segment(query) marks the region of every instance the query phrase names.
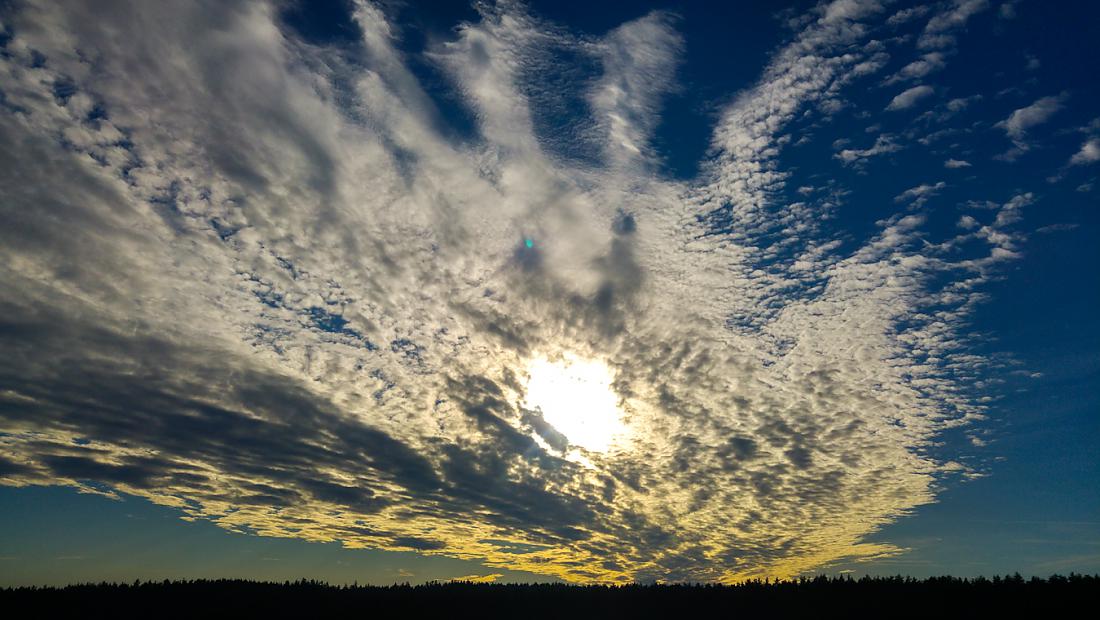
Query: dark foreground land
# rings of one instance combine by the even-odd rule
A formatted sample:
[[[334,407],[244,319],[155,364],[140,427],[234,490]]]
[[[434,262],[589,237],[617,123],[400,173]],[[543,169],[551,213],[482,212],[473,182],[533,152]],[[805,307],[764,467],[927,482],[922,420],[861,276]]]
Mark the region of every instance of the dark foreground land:
[[[849,579],[820,577],[793,581],[749,582],[731,586],[681,585],[578,586],[547,584],[514,584],[430,583],[425,585],[363,586],[334,586],[314,581],[276,583],[235,580],[218,580],[74,585],[61,588],[43,587],[0,589],[0,610],[22,610],[15,617],[224,617],[459,618],[562,618],[755,618],[759,617],[978,618],[1000,616],[1037,618],[1091,617],[1100,601],[1100,576],[1069,575],[1046,579],[1013,577],[966,579],[939,577],[922,580],[902,577]]]

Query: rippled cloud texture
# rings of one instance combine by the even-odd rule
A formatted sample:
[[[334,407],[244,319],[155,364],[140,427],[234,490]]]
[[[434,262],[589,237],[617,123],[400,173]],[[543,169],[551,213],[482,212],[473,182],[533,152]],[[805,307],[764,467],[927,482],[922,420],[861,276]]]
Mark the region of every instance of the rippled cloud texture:
[[[888,207],[897,214],[854,232],[825,227],[847,190],[834,186],[791,188],[779,155],[800,138],[788,126],[844,108],[846,89],[882,85],[892,93],[874,114],[954,114],[968,102],[941,104],[935,85],[917,83],[951,61],[952,45],[986,2],[958,2],[899,12],[874,2],[841,0],[790,18],[791,37],[775,50],[754,86],[731,97],[715,119],[710,152],[694,180],[671,180],[651,142],[686,46],[674,16],[654,12],[598,37],[571,33],[512,3],[488,5],[420,57],[447,78],[452,101],[473,115],[469,133],[453,129],[399,47],[400,30],[382,8],[360,1],[352,15],[361,40],[339,48],[304,41],[282,23],[277,5],[232,2],[31,2],[3,13],[0,115],[0,256],[0,472],[6,485],[72,485],[91,492],[135,494],[234,531],[457,557],[579,581],[677,579],[718,580],[794,574],[838,560],[888,556],[896,547],[863,542],[868,534],[934,498],[942,480],[980,473],[932,449],[946,430],[979,428],[984,406],[970,387],[989,362],[969,352],[965,320],[1002,264],[1017,258],[1018,224],[1034,196],[1016,192],[973,205],[954,232],[929,234],[922,205],[944,185],[920,177]],[[628,433],[606,452],[580,450],[523,405],[530,361],[565,356],[606,363]],[[857,135],[826,166],[853,167],[911,145],[916,135]],[[566,105],[547,79],[576,66],[594,72],[569,95],[584,111],[567,126],[547,128],[546,106]],[[1017,151],[1028,147],[1032,128],[1056,112],[1066,96],[1054,92],[1002,124]],[[883,75],[891,53],[913,58],[897,76]]]

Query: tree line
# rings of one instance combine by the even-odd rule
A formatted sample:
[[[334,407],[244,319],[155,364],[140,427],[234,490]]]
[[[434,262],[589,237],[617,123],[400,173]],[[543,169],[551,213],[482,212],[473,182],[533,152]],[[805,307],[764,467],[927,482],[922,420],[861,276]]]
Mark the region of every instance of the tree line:
[[[251,617],[343,617],[388,618],[409,616],[539,619],[543,618],[676,618],[685,614],[703,614],[716,618],[753,618],[763,616],[913,618],[969,617],[1005,613],[1013,616],[1050,617],[1095,607],[1100,595],[1100,575],[1072,575],[1025,579],[1019,575],[970,578],[949,577],[819,577],[787,580],[753,580],[731,585],[703,584],[651,584],[603,585],[469,583],[463,582],[396,583],[392,585],[334,585],[314,580],[275,582],[227,579],[211,579],[18,587],[0,588],[0,609],[33,609],[42,617],[198,617],[212,614]]]

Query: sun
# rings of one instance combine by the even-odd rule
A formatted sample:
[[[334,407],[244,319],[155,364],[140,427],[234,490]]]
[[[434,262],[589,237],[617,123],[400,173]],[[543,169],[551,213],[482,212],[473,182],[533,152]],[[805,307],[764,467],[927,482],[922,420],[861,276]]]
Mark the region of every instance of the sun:
[[[524,407],[541,410],[543,419],[568,439],[569,443],[591,451],[606,452],[625,431],[616,395],[612,387],[612,373],[606,364],[600,361],[584,359],[567,354],[559,360],[540,358],[531,361],[527,368],[528,379]]]

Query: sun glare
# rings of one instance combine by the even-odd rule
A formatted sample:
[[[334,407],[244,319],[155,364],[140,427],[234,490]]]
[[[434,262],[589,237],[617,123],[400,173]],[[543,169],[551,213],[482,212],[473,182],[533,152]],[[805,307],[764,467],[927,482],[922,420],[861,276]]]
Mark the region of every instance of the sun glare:
[[[559,361],[536,359],[529,364],[525,406],[531,409],[539,409],[545,421],[566,437],[570,444],[592,451],[606,451],[624,431],[617,397],[611,386],[612,376],[609,368],[603,362],[568,356]]]

